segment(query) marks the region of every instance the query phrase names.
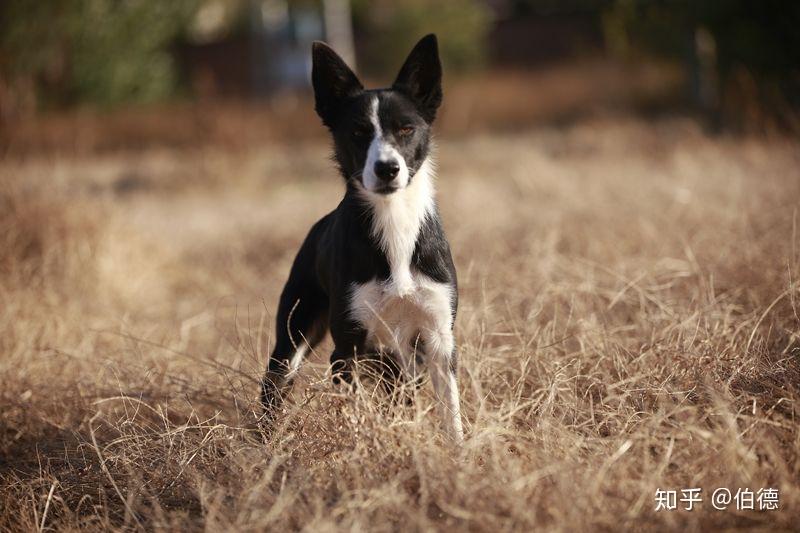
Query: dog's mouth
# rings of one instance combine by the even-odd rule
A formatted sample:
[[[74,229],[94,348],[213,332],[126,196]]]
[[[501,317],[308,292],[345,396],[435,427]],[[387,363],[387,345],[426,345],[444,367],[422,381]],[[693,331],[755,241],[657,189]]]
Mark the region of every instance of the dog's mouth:
[[[388,184],[386,185],[382,185],[374,189],[373,192],[383,195],[388,195],[397,191],[401,188],[395,185]]]

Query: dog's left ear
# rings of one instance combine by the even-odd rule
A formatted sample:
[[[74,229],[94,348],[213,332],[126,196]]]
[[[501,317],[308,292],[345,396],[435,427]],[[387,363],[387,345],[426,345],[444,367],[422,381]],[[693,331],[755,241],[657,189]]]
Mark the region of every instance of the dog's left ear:
[[[417,105],[424,118],[428,123],[432,123],[442,100],[441,78],[442,73],[438,50],[437,37],[433,34],[429,34],[421,39],[412,50],[401,69],[393,85],[393,89],[402,92],[411,98]]]

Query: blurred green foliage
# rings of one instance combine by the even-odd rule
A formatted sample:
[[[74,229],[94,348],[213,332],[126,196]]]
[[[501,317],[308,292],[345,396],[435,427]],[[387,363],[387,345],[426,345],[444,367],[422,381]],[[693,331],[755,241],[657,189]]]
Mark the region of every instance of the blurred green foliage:
[[[440,53],[445,69],[450,72],[467,71],[482,66],[486,58],[486,38],[492,22],[492,15],[485,2],[474,0],[438,0],[434,2],[423,0],[353,0],[354,26],[365,42],[360,55],[360,69],[374,75],[389,76],[394,75],[417,40],[428,33],[436,33],[439,39]]]
[[[86,101],[102,104],[111,104],[127,101],[145,102],[162,99],[172,94],[176,87],[177,77],[169,47],[186,26],[189,17],[194,13],[198,0],[64,0],[54,1],[4,0],[0,13],[0,70],[9,77],[28,80],[37,91],[40,101],[61,104]]]

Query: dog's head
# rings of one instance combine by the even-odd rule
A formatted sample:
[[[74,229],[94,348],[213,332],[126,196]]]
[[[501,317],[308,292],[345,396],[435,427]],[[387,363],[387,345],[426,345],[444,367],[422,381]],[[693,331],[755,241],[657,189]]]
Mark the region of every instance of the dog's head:
[[[317,113],[333,135],[335,146],[335,156],[340,169],[346,179],[362,185],[368,191],[380,194],[390,194],[408,186],[427,158],[430,150],[430,129],[442,99],[441,80],[441,68],[436,37],[431,33],[420,40],[410,53],[392,86],[386,89],[365,90],[355,74],[331,48],[320,42],[313,43],[313,63],[312,78]]]

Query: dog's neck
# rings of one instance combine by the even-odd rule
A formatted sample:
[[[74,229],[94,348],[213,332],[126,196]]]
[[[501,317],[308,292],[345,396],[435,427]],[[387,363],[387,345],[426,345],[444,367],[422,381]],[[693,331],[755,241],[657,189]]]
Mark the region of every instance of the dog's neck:
[[[368,191],[362,187],[357,187],[357,193],[370,209],[372,214],[372,226],[369,231],[386,257],[390,268],[392,289],[402,297],[414,289],[414,281],[410,271],[411,262],[419,233],[426,217],[433,213],[435,208],[434,169],[430,156],[423,163],[406,188],[389,195],[381,195]]]

